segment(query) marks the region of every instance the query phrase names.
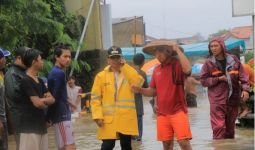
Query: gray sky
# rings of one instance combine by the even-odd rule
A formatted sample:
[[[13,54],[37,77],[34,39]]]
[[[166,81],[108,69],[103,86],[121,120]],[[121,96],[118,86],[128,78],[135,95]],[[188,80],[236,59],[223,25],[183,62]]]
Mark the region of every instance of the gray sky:
[[[146,30],[147,34],[153,36],[157,38],[173,38],[188,37],[193,35],[199,32],[203,36],[207,38],[209,34],[214,33],[221,29],[228,29],[239,26],[243,26],[252,25],[252,16],[242,17],[232,17],[232,0],[106,0],[107,3],[111,4],[112,10],[112,18],[123,17],[140,16],[144,16],[144,21],[146,24]]]

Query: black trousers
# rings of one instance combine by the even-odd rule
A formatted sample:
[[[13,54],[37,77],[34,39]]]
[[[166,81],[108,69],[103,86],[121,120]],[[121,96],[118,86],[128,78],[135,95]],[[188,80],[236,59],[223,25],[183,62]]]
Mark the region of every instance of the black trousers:
[[[132,150],[131,143],[131,135],[126,135],[119,133],[120,140],[121,150]],[[115,141],[117,140],[113,139],[108,139],[106,140],[102,140],[103,142],[101,146],[101,150],[113,150],[113,149],[115,146]]]

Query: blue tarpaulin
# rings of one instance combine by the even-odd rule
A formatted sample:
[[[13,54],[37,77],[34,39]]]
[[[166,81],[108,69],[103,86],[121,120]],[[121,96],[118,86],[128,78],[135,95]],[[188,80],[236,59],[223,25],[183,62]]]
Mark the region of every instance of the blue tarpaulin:
[[[209,55],[208,48],[208,42],[204,42],[202,43],[191,44],[185,45],[181,45],[181,46],[184,50],[185,55],[189,57],[194,56],[205,56]],[[230,50],[237,47],[242,47],[243,50],[245,50],[245,44],[244,40],[229,39],[231,40],[225,40],[225,44],[228,50]],[[134,47],[123,47],[122,49],[121,47],[124,57],[128,60],[132,60],[132,59],[134,55]],[[146,59],[149,59],[155,57],[147,54],[145,54],[142,51],[142,49],[143,47],[136,47],[136,53],[140,53],[144,54]]]
[[[187,45],[181,45],[184,49],[185,55],[188,56],[205,56],[209,55],[208,46],[209,43],[208,42],[204,42],[204,43],[191,44]],[[227,40],[226,39],[225,44],[228,50],[230,50],[237,47],[243,47],[241,48],[245,49],[245,44],[244,40],[238,40],[230,39],[232,40]]]
[[[122,49],[122,53],[125,59],[128,60],[132,61],[134,54],[134,47],[123,47],[125,48],[120,48]],[[150,59],[154,57],[154,56],[143,53],[142,49],[144,48],[142,47],[136,47],[136,53],[140,53],[144,54],[145,58],[146,59]]]

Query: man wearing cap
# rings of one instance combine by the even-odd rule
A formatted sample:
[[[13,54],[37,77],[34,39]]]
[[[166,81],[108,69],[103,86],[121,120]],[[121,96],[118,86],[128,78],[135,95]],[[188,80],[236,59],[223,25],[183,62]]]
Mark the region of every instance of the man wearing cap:
[[[131,150],[131,136],[137,136],[138,132],[136,110],[134,98],[134,94],[131,90],[131,85],[135,85],[139,87],[143,86],[144,79],[138,74],[136,70],[127,64],[122,57],[122,53],[120,47],[113,46],[108,49],[108,63],[109,65],[105,67],[103,71],[100,72],[96,75],[92,89],[91,101],[92,117],[96,123],[98,127],[97,138],[103,141],[101,146],[101,150],[111,150],[114,148],[116,139],[120,139],[120,145],[123,150]]]
[[[191,65],[179,46],[174,42],[166,40],[160,40],[151,43],[144,47],[143,51],[151,54],[155,55],[161,64],[156,67],[153,72],[149,88],[141,88],[134,86],[132,86],[133,91],[148,96],[157,96],[156,102],[157,106],[156,110],[157,116],[157,139],[163,143],[164,150],[173,150],[173,140],[174,136],[175,136],[182,150],[192,150],[189,140],[192,138],[187,111],[187,105],[185,99],[184,86],[184,82],[185,76],[190,75],[191,71]]]
[[[10,55],[11,53],[8,51],[1,48],[0,49],[0,149],[3,150],[8,150],[8,134],[7,123],[5,107],[5,94],[4,79],[4,75],[3,70],[5,66],[6,62],[5,57]]]

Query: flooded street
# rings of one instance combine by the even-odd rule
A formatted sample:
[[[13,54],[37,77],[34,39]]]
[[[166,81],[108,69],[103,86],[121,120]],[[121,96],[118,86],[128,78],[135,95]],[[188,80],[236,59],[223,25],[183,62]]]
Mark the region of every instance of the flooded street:
[[[209,104],[206,96],[200,96],[198,100],[198,108],[189,109],[189,114],[191,127],[193,138],[191,141],[194,150],[254,150],[254,132],[253,128],[237,128],[236,133],[236,139],[232,140],[226,140],[212,141],[212,133],[209,118]],[[80,118],[73,121],[75,131],[76,145],[78,150],[96,150],[100,149],[101,141],[96,140],[96,125],[91,119],[90,113]],[[145,114],[144,117],[144,128],[143,141],[139,142],[133,141],[133,149],[138,150],[158,150],[162,149],[162,144],[156,140],[156,122],[155,117],[153,114],[152,109],[148,101],[148,97],[144,101]],[[49,130],[49,150],[56,150],[54,136],[52,128],[51,127]],[[13,137],[10,135],[10,150],[14,150],[15,149]],[[119,140],[118,142],[117,140],[115,148],[116,150],[120,150]],[[178,144],[175,141],[175,150],[178,150],[179,148]]]

